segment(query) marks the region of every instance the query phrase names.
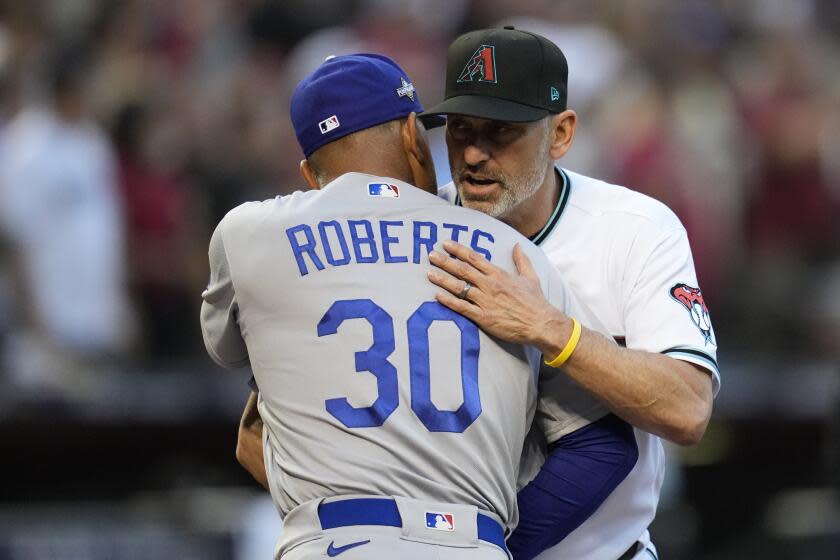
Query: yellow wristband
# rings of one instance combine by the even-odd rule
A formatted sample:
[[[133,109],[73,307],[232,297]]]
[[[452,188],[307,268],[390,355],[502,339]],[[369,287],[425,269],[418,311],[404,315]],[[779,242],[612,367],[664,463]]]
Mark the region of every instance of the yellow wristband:
[[[559,355],[551,361],[545,361],[545,364],[551,367],[560,367],[569,359],[576,348],[580,339],[581,333],[581,324],[577,319],[573,318],[573,329],[569,340]]]

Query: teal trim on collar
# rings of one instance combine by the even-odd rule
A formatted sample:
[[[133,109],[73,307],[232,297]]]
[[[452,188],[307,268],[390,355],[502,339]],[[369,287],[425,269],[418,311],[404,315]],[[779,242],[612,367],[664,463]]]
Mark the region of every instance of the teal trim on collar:
[[[570,196],[571,186],[571,182],[565,171],[561,168],[557,168],[558,172],[563,179],[563,183],[558,202],[553,212],[545,226],[536,234],[528,238],[537,245],[538,245],[548,237],[557,224],[564,211]]]

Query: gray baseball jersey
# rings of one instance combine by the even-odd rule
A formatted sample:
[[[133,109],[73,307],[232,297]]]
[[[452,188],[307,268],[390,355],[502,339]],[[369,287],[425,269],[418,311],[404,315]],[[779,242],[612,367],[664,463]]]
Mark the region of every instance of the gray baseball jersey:
[[[245,204],[231,211],[217,227],[210,244],[211,280],[203,296],[201,322],[206,348],[222,366],[235,367],[250,363],[261,393],[260,407],[271,464],[267,468],[272,494],[282,515],[310,500],[341,495],[393,495],[474,506],[496,514],[507,527],[516,525],[516,480],[523,443],[534,413],[541,356],[535,349],[501,343],[480,331],[472,322],[435,302],[436,288],[426,278],[429,252],[447,238],[467,244],[507,271],[515,271],[511,256],[514,243],[520,243],[538,271],[544,293],[554,306],[575,316],[585,316],[540,250],[506,225],[483,214],[455,206],[410,185],[391,179],[349,172],[318,191],[300,192],[263,202]],[[551,417],[552,429],[574,430],[605,413],[590,401],[552,406],[549,400],[541,399],[545,417]]]

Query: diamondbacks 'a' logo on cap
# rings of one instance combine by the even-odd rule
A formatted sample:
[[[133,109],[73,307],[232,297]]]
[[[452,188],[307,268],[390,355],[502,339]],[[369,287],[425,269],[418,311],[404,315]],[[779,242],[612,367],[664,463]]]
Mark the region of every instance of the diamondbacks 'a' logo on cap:
[[[477,81],[482,82],[497,83],[497,76],[495,64],[495,50],[494,46],[488,45],[481,45],[474,53],[462,71],[457,82],[468,82]]]
[[[695,288],[683,283],[680,283],[673,286],[670,290],[670,294],[672,298],[684,306],[689,313],[693,322],[702,334],[707,344],[713,344],[711,321],[709,312],[699,288]]]

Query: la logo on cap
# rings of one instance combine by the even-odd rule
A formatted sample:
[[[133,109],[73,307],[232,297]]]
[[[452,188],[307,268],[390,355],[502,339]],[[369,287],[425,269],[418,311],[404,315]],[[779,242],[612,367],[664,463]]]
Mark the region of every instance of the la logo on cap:
[[[497,83],[495,63],[495,48],[491,45],[481,45],[473,54],[461,73],[457,81],[458,83],[477,81],[482,82]]]

